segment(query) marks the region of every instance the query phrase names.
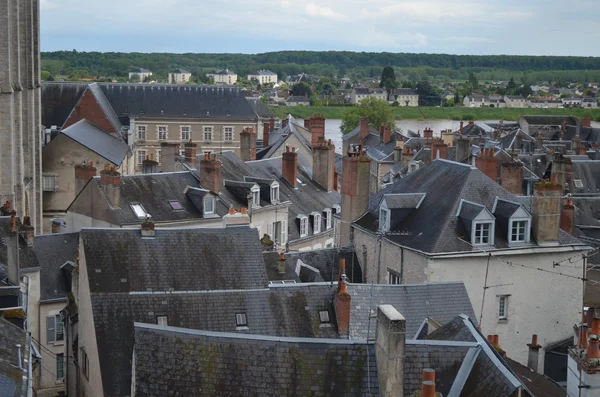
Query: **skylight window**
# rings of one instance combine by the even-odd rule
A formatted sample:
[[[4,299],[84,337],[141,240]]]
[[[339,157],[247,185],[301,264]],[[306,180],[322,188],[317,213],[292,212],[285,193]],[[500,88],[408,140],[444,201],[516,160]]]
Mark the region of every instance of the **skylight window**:
[[[579,189],[583,189],[584,187],[582,181],[578,179],[575,179],[574,182],[575,187]]]
[[[329,323],[330,321],[329,316],[329,312],[326,310],[320,310],[319,313],[320,322],[323,323]]]
[[[183,208],[181,204],[176,200],[168,200],[168,201],[170,205],[173,210],[183,210]]]
[[[237,313],[236,316],[236,326],[239,327],[247,327],[247,317],[245,313]]]
[[[136,216],[140,219],[144,219],[148,218],[149,215],[144,208],[140,203],[131,203],[130,205]]]

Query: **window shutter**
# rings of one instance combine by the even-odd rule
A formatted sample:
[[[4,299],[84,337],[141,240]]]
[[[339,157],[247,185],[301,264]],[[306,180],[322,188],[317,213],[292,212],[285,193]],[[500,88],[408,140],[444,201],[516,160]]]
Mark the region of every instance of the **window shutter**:
[[[55,316],[48,316],[47,319],[47,343],[54,343],[55,341]]]
[[[287,221],[285,220],[284,219],[281,223],[282,227],[281,228],[281,244],[283,245],[287,244]]]
[[[267,228],[267,233],[271,239],[272,240],[276,239],[275,238],[275,236],[273,236],[273,225],[272,223],[268,223]]]

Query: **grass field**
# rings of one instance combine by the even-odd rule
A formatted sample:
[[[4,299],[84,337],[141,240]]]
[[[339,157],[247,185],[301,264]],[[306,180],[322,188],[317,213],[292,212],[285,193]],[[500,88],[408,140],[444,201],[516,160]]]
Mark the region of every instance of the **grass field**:
[[[559,109],[537,109],[521,108],[510,109],[449,107],[448,108],[420,107],[418,108],[394,108],[394,115],[397,120],[434,120],[438,119],[465,120],[496,120],[517,121],[521,114],[530,115],[570,115],[580,118],[589,116],[596,121],[600,121],[600,109],[585,109],[581,108]],[[306,118],[313,114],[322,114],[329,119],[341,119],[343,114],[350,107],[320,106],[283,107],[271,109],[280,117],[285,117],[288,113],[297,118]]]

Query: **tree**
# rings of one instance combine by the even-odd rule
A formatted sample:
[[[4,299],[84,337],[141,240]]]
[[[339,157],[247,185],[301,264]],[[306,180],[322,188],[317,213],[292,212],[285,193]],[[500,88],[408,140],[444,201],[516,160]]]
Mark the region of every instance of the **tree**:
[[[506,94],[509,95],[513,95],[517,94],[519,87],[518,88],[515,82],[513,77],[512,79],[512,76],[509,82],[506,87]]]
[[[473,72],[469,72],[468,81],[470,85],[472,90],[477,90],[479,87],[478,80],[474,73]]]
[[[318,84],[316,90],[317,93],[323,95],[329,95],[334,94],[336,90],[335,86],[330,79],[324,77],[320,79]]]
[[[398,87],[398,83],[396,79],[395,73],[393,67],[388,66],[383,69],[380,80],[379,87],[381,88],[385,88],[388,94],[394,89]]]
[[[455,105],[460,103],[460,97],[458,92],[455,92],[454,97],[454,103]]]
[[[416,90],[419,96],[419,106],[440,106],[440,97],[436,91],[427,80],[422,80],[416,84]]]
[[[131,83],[139,83],[140,81],[140,75],[136,73],[135,73],[131,75],[131,77],[127,80]]]
[[[396,128],[394,119],[393,110],[385,100],[377,99],[373,97],[368,97],[361,101],[360,104],[345,111],[342,117],[342,122],[340,128],[343,134],[349,133],[350,132],[360,125],[360,120],[365,117],[369,119],[369,124],[378,129],[382,124],[389,124],[394,132]]]
[[[308,98],[312,96],[312,90],[309,84],[308,84],[304,82],[299,82],[294,85],[291,90],[291,95],[294,96],[304,96]]]

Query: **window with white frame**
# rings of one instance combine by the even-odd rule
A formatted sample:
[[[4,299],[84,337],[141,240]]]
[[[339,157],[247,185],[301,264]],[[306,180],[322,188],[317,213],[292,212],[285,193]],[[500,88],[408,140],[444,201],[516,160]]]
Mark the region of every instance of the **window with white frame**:
[[[137,128],[137,139],[142,140],[146,140],[147,125],[138,125]]]
[[[206,197],[203,202],[204,208],[204,214],[213,214],[215,210],[215,199],[212,197]]]
[[[308,218],[304,216],[300,218],[300,237],[306,237],[308,234]]]
[[[271,186],[271,202],[274,203],[279,201],[279,186],[278,184],[274,184],[272,185]]]
[[[315,234],[320,233],[321,229],[321,225],[322,219],[320,214],[314,214],[313,217],[313,223],[314,221],[313,230],[313,234]]]
[[[204,127],[203,131],[203,135],[204,141],[212,141],[213,139],[213,127]]]
[[[223,140],[226,141],[233,141],[233,127],[224,127],[224,133]]]
[[[401,284],[401,279],[399,274],[395,272],[388,269],[388,284]]]
[[[168,316],[157,316],[157,323],[158,325],[167,326],[168,324]]]
[[[247,322],[247,318],[246,313],[237,313],[236,316],[236,326],[239,327],[247,327],[248,323]]]
[[[191,127],[189,126],[181,126],[180,129],[181,136],[181,140],[188,141],[190,140],[191,132]]]
[[[158,140],[166,140],[167,138],[167,126],[157,126],[157,136]]]
[[[330,322],[330,319],[328,310],[320,310],[319,313],[320,323],[324,324]]]
[[[260,188],[258,187],[254,187],[251,189],[252,199],[252,206],[259,206],[260,204]]]
[[[146,158],[147,154],[147,151],[145,150],[137,150],[137,162],[138,164],[142,164]]]
[[[333,213],[337,214],[341,213],[341,206],[339,205],[335,205],[333,208],[335,212]]]
[[[386,208],[380,208],[380,213],[379,224],[380,230],[385,231],[389,231],[390,229],[390,211]]]
[[[492,222],[475,222],[474,226],[473,243],[475,245],[488,245],[492,244],[493,235]]]
[[[65,378],[64,371],[64,366],[65,362],[64,353],[60,353],[56,355],[56,378],[57,380],[61,380]]]
[[[500,295],[498,298],[498,319],[501,320],[505,320],[507,319],[508,309],[508,295]]]
[[[60,314],[55,315],[47,316],[47,321],[46,325],[47,329],[47,343],[54,343],[64,341],[64,325],[62,317]]]
[[[162,159],[161,152],[162,154],[161,149],[157,149],[156,152],[157,163],[158,162],[160,164]]]
[[[56,181],[56,176],[54,175],[43,175],[42,180],[43,187],[43,191],[46,191],[53,192],[57,190]]]
[[[332,228],[332,210],[328,208],[324,210],[325,217],[326,229],[328,230]]]
[[[529,220],[511,220],[510,237],[510,242],[528,242],[529,238]]]

